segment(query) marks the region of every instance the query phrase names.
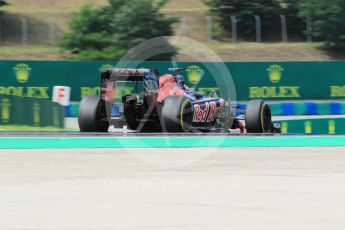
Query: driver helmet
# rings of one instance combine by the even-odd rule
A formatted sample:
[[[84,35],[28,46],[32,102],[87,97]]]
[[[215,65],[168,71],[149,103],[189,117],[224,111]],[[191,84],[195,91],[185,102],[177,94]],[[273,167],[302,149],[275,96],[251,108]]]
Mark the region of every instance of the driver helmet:
[[[175,78],[175,80],[178,86],[183,89],[185,84],[185,80],[183,76],[181,75],[176,75]]]

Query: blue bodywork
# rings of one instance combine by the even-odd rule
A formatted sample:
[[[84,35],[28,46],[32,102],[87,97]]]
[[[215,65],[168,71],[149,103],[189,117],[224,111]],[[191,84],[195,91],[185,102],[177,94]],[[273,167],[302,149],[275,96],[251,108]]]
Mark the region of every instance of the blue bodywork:
[[[184,84],[184,80],[181,75],[177,75],[175,78],[178,88],[182,89],[189,100],[192,104],[193,112],[193,127],[208,130],[212,130],[214,127],[218,117],[220,111],[229,113],[227,115],[227,117],[230,113],[230,116],[240,119],[244,117],[244,112],[242,111],[243,105],[239,104],[235,104],[230,106],[225,103],[224,99],[217,97],[211,97],[218,95],[215,93],[211,93],[210,96],[206,96],[202,95],[198,92],[193,91],[185,89]],[[159,90],[159,86],[157,76],[152,70],[148,70],[142,77],[143,87],[141,92],[143,93],[143,100],[138,100],[138,104],[147,105],[148,98],[154,97],[158,94]],[[117,103],[115,102],[112,107],[111,116],[114,119],[120,119],[123,115],[123,103]]]

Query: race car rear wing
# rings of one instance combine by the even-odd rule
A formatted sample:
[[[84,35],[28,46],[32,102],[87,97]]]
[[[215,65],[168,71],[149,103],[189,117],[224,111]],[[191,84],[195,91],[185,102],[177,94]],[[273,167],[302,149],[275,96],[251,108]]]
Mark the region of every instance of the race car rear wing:
[[[146,75],[150,73],[154,73],[157,78],[159,74],[157,70],[149,69],[131,69],[113,68],[115,69],[105,71],[101,73],[101,84],[108,81],[113,81],[111,82],[120,81],[132,81],[134,82],[139,81],[143,81],[143,80],[145,76]]]
[[[158,75],[159,75],[158,71],[151,69],[131,69],[113,68],[115,69],[105,71],[101,73],[101,84],[100,82],[101,93],[100,95],[101,99],[112,104],[116,89],[117,82],[136,82],[136,86],[138,82],[144,82],[143,90],[145,95],[152,94],[157,94],[158,90]]]

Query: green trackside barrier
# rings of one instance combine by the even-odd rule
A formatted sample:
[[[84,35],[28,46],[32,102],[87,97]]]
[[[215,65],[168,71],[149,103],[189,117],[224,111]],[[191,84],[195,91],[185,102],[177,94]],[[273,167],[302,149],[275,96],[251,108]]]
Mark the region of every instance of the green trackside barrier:
[[[345,102],[336,102],[337,106],[332,106],[332,103],[328,102],[319,102],[315,103],[315,110],[308,112],[308,108],[307,103],[303,102],[301,103],[295,102],[293,103],[269,103],[270,109],[271,107],[271,112],[273,116],[294,116],[303,115],[301,116],[308,115],[336,115],[345,114]],[[67,108],[68,112],[65,114],[69,117],[77,117],[79,108],[79,102],[74,102]],[[287,108],[285,108],[286,106],[287,104]]]
[[[306,113],[306,108],[304,103],[295,103],[293,104],[294,110],[294,114],[292,115],[305,115]]]
[[[324,102],[322,103],[318,103],[317,106],[317,114],[320,115],[327,115],[331,114],[331,110],[330,105],[329,103],[324,103]]]
[[[345,61],[330,61],[328,62],[288,62],[230,63],[214,63],[180,62],[176,64],[186,69],[185,78],[188,85],[197,90],[206,94],[216,90],[221,97],[238,101],[246,101],[260,98],[268,101],[329,100],[334,101],[345,100]],[[99,94],[100,71],[117,66],[115,62],[97,61],[0,61],[0,94],[41,98],[51,98],[53,85],[71,86],[71,101],[79,101],[86,96]],[[172,66],[172,62],[131,62],[125,67],[138,68],[156,68],[162,73],[168,73],[167,69]],[[231,77],[236,88],[229,90],[220,90],[231,81]],[[232,74],[227,77],[223,72],[219,72],[222,66]],[[120,89],[122,93],[131,92],[130,87]],[[296,108],[297,114],[303,114],[303,108]]]
[[[79,104],[80,103],[74,103],[76,102],[70,104],[69,112],[69,116],[72,117],[76,117],[78,116]]]
[[[272,115],[276,115],[280,114],[278,115],[282,114],[282,109],[281,104],[277,103],[273,103],[275,104],[269,104],[271,111]]]
[[[338,101],[335,101],[331,102],[295,102],[269,103],[271,110],[273,115],[278,116],[283,116],[306,115],[344,115],[345,113],[345,102]]]
[[[296,120],[284,120],[280,121],[281,123],[282,133],[299,134],[322,135],[344,135],[345,133],[345,119],[343,118],[339,118],[337,119],[312,119],[306,120],[308,119]]]
[[[64,107],[47,99],[40,99],[36,98],[22,97],[6,95],[0,95],[0,125],[20,125],[40,127],[51,127],[64,128]]]

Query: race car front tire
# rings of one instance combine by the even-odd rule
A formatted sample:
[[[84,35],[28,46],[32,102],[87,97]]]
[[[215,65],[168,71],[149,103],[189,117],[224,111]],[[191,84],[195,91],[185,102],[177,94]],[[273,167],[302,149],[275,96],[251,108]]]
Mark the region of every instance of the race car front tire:
[[[163,132],[188,132],[192,129],[193,115],[193,109],[192,104],[187,97],[181,96],[168,96],[163,102],[160,113],[160,117],[161,127]]]
[[[80,130],[80,132],[107,132],[109,127],[109,123],[107,122],[107,118],[105,110],[105,105],[101,101],[99,96],[88,96],[83,98],[80,104],[78,115],[78,122]]]
[[[271,111],[269,107],[264,100],[253,100],[248,103],[246,110],[245,117],[246,128],[248,133],[270,133],[272,128]]]

